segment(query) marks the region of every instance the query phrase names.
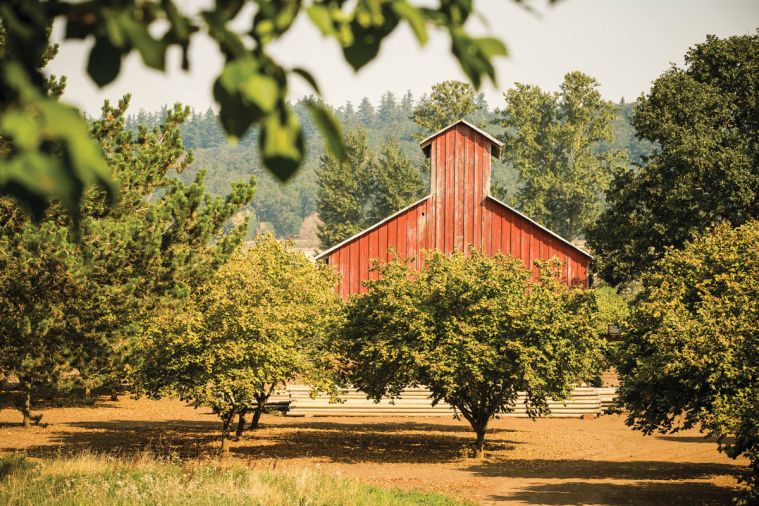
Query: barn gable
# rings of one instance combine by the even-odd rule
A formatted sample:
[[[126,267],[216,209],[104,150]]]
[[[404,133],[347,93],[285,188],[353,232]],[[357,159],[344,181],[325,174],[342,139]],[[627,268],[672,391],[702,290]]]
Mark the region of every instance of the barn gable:
[[[502,143],[485,132],[461,119],[420,142],[421,147],[430,161],[430,194],[382,221],[330,248],[316,257],[336,267],[341,275],[340,294],[344,297],[365,291],[362,281],[375,278],[378,273],[369,271],[372,260],[387,261],[389,247],[402,259],[412,259],[416,268],[423,267],[422,251],[435,250],[447,253],[477,249],[489,254],[503,253],[512,255],[522,260],[528,268],[533,268],[533,260],[558,257],[565,264],[560,277],[565,283],[587,285],[587,270],[591,255],[490,195],[491,156],[501,156]]]

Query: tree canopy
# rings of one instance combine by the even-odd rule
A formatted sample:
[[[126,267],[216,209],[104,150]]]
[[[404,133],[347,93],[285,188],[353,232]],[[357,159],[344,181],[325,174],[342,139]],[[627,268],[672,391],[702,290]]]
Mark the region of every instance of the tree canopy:
[[[169,311],[158,314],[140,347],[145,362],[140,374],[140,387],[154,398],[170,393],[212,408],[222,418],[222,445],[225,450],[233,418],[239,416],[237,435],[242,433],[247,412],[253,412],[255,426],[269,397],[276,388],[296,379],[326,391],[333,384],[331,353],[327,345],[327,333],[334,326],[339,315],[340,300],[334,288],[337,281],[335,272],[326,264],[312,262],[286,242],[279,242],[268,234],[262,234],[251,249],[235,254],[209,282],[197,287],[181,311]]]
[[[447,80],[433,85],[429,97],[423,96],[418,105],[414,108],[411,119],[422,128],[422,137],[433,133],[458,120],[466,118],[479,109],[475,101],[475,90],[469,83],[453,80]]]
[[[614,284],[633,281],[653,265],[664,253],[667,246],[681,247],[694,235],[719,222],[738,225],[759,216],[759,52],[759,34],[720,39],[712,35],[686,52],[684,69],[674,66],[655,81],[650,92],[641,98],[635,110],[633,123],[638,136],[655,144],[656,151],[643,159],[642,165],[619,173],[607,195],[608,207],[588,233],[589,246],[599,255],[599,270],[603,278]]]
[[[91,124],[89,135],[96,139],[122,198],[118,207],[110,208],[107,194],[98,188],[90,188],[82,195],[80,228],[72,229],[63,207],[54,203],[35,225],[16,203],[7,198],[0,199],[0,301],[0,370],[19,379],[23,393],[22,411],[28,424],[31,393],[39,387],[54,385],[65,373],[76,372],[86,389],[114,374],[124,376],[123,358],[152,310],[185,298],[191,287],[201,283],[225,261],[244,237],[247,225],[231,226],[230,219],[253,198],[255,181],[234,184],[226,197],[212,197],[205,193],[202,171],[187,185],[176,177],[192,160],[192,155],[184,150],[179,126],[189,112],[179,105],[168,112],[164,122],[151,130],[141,126],[136,132],[125,128],[125,116],[129,97],[115,107],[105,103],[101,118]]]
[[[759,222],[752,221],[733,229],[725,223],[685,244],[682,249],[668,248],[661,259],[642,278],[643,288],[625,328],[618,368],[621,380],[620,397],[628,411],[626,423],[648,434],[655,431],[669,432],[698,426],[704,432],[718,437],[720,448],[733,458],[742,455],[749,459],[751,468],[748,482],[752,489],[748,503],[753,504],[759,497],[759,355],[757,347],[759,332]]]
[[[598,91],[599,83],[591,77],[580,72],[571,72],[566,75],[558,93],[545,92],[536,86],[519,84],[504,93],[506,105],[500,113],[499,123],[505,130],[500,139],[504,142],[504,158],[514,166],[519,173],[522,184],[511,200],[531,217],[570,240],[581,237],[588,226],[595,222],[602,209],[604,193],[610,182],[615,169],[625,161],[620,152],[597,150],[598,142],[612,140],[613,105],[603,99]]]
[[[346,324],[340,340],[343,356],[347,359],[346,377],[356,387],[377,400],[386,395],[397,396],[407,386],[424,385],[430,388],[433,403],[445,401],[469,422],[476,435],[476,452],[481,456],[488,422],[494,417],[512,410],[520,392],[526,392],[525,402],[528,414],[536,416],[548,413],[547,398],[566,399],[575,384],[596,374],[601,361],[601,345],[595,333],[595,302],[592,292],[566,287],[557,281],[554,270],[557,265],[541,264],[539,277],[531,282],[532,273],[517,259],[500,255],[492,258],[473,250],[469,256],[459,253],[447,256],[436,252],[427,258],[425,270],[414,272],[408,264],[397,261],[378,266],[380,278],[368,282],[369,291],[350,300],[347,307]]]

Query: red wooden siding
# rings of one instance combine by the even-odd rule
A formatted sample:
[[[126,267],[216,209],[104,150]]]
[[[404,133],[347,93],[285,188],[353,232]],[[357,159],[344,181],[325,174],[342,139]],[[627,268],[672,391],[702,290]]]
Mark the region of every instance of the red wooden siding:
[[[430,159],[430,195],[352,238],[326,251],[319,257],[335,267],[342,277],[338,291],[342,297],[367,291],[362,282],[378,276],[369,269],[375,259],[385,263],[390,257],[389,250],[393,250],[402,259],[413,258],[416,269],[423,267],[422,251],[434,249],[448,254],[454,251],[468,252],[472,247],[491,255],[501,252],[521,259],[528,268],[535,269],[534,260],[558,257],[564,264],[559,278],[569,284],[587,286],[587,269],[591,256],[507,206],[489,196],[491,168],[491,153],[500,153],[500,143],[485,133],[464,122],[458,122],[436,134],[421,144]]]

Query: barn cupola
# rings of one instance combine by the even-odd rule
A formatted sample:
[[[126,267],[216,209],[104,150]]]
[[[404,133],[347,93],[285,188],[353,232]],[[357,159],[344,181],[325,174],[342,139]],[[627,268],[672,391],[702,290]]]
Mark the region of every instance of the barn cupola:
[[[435,246],[446,252],[466,250],[472,243],[479,244],[482,236],[484,202],[490,193],[491,171],[491,156],[500,158],[503,146],[500,141],[464,120],[459,120],[424,139],[420,145],[426,157],[430,159],[430,176],[431,218],[429,222],[434,228],[434,236],[442,238],[446,236],[445,230],[453,231],[450,245],[444,239],[436,242]]]

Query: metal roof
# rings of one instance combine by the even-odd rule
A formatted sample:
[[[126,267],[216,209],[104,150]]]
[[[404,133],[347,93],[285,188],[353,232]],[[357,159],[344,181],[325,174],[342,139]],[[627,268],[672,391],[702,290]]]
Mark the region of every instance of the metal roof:
[[[375,228],[380,226],[390,220],[430,198],[431,194],[428,195],[405,207],[395,213],[376,223],[359,232],[326,250],[315,257],[315,260],[319,260],[331,253],[331,252],[356,239]]]
[[[498,159],[500,159],[502,153],[503,143],[483,130],[473,125],[464,119],[454,122],[429,136],[420,142],[420,146],[427,157],[429,154],[428,146],[431,144],[432,140],[441,134],[459,124],[463,124],[487,138],[492,143],[491,150],[491,154]]]
[[[537,222],[516,209],[488,194],[486,197],[505,207],[519,216],[525,219],[542,230],[566,244],[591,259],[593,259],[592,255],[583,249]]]

